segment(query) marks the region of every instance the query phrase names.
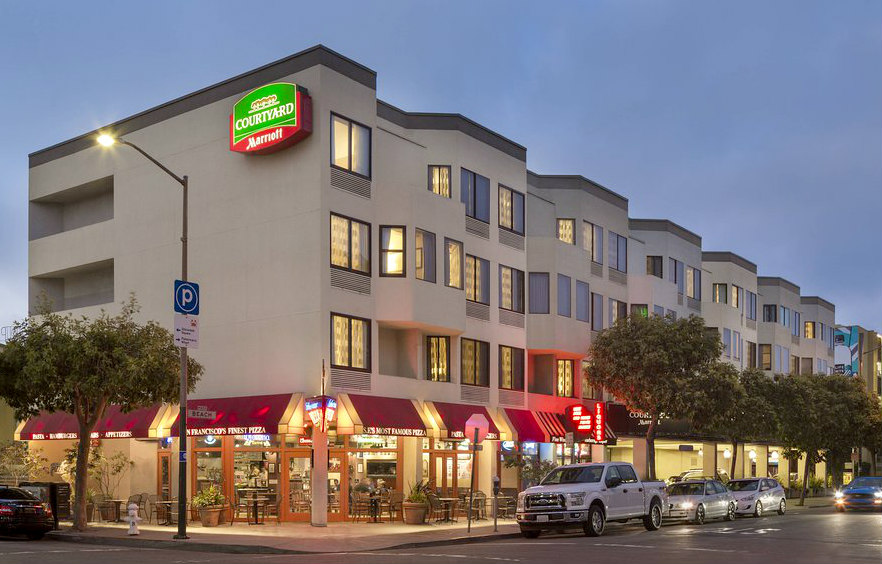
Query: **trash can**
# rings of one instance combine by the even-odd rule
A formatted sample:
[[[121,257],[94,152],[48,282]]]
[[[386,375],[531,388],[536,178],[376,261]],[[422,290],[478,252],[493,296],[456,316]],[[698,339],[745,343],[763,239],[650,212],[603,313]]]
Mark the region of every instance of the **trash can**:
[[[37,497],[43,502],[49,504],[52,510],[54,526],[56,530],[59,528],[58,524],[59,520],[66,520],[71,518],[71,511],[70,498],[71,492],[70,485],[64,482],[24,482],[19,485],[20,488],[30,492]]]

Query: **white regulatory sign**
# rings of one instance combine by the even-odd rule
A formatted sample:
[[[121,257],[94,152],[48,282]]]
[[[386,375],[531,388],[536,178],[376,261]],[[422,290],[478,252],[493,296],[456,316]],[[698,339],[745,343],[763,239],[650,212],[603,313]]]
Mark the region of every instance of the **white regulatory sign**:
[[[187,419],[202,419],[213,420],[217,418],[217,414],[216,411],[209,411],[204,408],[199,408],[195,409],[187,409]]]
[[[199,340],[199,326],[198,317],[179,314],[175,314],[174,341],[176,346],[190,348],[198,348]]]

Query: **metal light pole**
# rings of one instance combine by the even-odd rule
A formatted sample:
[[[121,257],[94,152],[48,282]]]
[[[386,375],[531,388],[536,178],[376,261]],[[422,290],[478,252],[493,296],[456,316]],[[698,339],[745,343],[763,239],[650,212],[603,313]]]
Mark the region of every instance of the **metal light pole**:
[[[187,532],[187,511],[186,507],[187,491],[187,404],[188,382],[188,349],[184,345],[180,347],[179,436],[180,449],[179,458],[178,517],[178,531],[174,539],[188,539]],[[188,176],[178,176],[156,159],[135,144],[106,134],[101,134],[97,139],[98,143],[106,148],[116,143],[129,146],[138,152],[170,176],[182,186],[182,237],[181,279],[187,282],[188,270]]]

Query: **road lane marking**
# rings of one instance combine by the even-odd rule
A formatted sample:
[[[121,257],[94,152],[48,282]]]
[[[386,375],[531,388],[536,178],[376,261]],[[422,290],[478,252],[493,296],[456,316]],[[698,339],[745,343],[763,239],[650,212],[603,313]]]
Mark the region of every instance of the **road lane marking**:
[[[416,557],[469,559],[475,561],[479,560],[484,561],[521,562],[521,559],[500,557],[480,556],[457,554],[429,553],[411,552],[392,552],[370,551],[368,552],[344,552],[315,554],[314,557],[323,556],[347,556],[351,555],[368,556],[392,556],[412,558]]]
[[[739,551],[727,549],[718,549],[695,547],[677,547],[676,550],[694,551],[707,552],[713,552],[730,553],[737,552]]]

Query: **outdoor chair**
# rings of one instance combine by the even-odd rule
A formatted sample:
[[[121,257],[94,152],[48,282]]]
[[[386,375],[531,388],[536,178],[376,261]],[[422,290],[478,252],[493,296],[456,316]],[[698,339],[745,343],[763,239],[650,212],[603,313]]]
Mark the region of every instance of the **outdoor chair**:
[[[234,494],[234,498],[231,503],[230,516],[230,525],[232,526],[234,522],[244,512],[247,519],[252,506],[246,498],[241,497],[237,491]]]
[[[403,510],[402,507],[404,496],[403,492],[392,490],[389,495],[388,506],[388,513],[391,520],[395,520],[397,515],[401,515]]]
[[[446,502],[439,499],[437,495],[431,493],[427,495],[429,503],[429,521],[439,522],[449,518],[454,521],[456,521],[456,517],[451,510],[451,502]]]
[[[268,517],[275,518],[277,523],[281,523],[281,503],[282,499],[281,496],[271,492],[264,495],[269,498],[267,501],[263,502],[262,508],[262,512],[264,520]]]
[[[159,495],[155,494],[148,494],[146,499],[149,506],[147,509],[147,515],[148,523],[152,523],[152,519],[155,514],[158,522],[160,521],[160,517],[159,513],[161,510],[164,514],[165,508],[160,504],[155,503],[159,500]]]
[[[368,520],[371,516],[371,499],[369,494],[365,492],[355,492],[353,499],[352,515],[353,515],[354,522],[358,522],[360,517],[364,517]]]

